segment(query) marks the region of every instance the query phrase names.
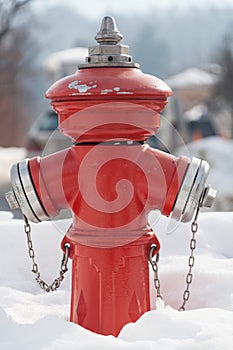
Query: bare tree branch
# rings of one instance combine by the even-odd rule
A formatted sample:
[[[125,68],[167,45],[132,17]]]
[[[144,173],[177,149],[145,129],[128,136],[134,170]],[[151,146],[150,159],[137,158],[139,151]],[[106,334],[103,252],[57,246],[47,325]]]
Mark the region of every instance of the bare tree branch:
[[[0,42],[4,36],[10,31],[12,22],[15,16],[19,11],[22,7],[29,3],[32,0],[0,0]]]
[[[33,60],[29,60],[35,46],[30,41],[30,31],[29,29],[31,24],[27,15],[25,18],[23,10],[21,15],[20,10],[32,0],[0,0],[0,113],[1,117],[0,140],[0,145],[5,146],[9,146],[13,144],[17,146],[24,146],[26,141],[26,132],[30,118],[31,112],[32,101],[29,97],[31,93],[28,77],[33,73]]]

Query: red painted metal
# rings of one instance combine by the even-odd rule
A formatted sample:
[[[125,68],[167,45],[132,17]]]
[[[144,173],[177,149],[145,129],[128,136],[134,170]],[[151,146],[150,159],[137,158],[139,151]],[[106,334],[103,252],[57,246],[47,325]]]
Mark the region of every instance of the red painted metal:
[[[43,158],[34,158],[29,161],[30,172],[41,202],[49,216],[56,215],[61,208],[70,208],[73,213],[73,222],[62,243],[69,242],[71,246],[70,256],[72,260],[72,275],[71,320],[97,333],[118,335],[121,329],[126,323],[137,320],[142,314],[150,309],[149,291],[148,252],[152,243],[156,243],[158,251],[160,246],[158,240],[148,227],[147,222],[148,213],[153,209],[159,209],[164,216],[170,214],[187,166],[187,160],[170,155],[140,144],[134,145],[117,146],[102,144],[94,146],[82,145],[71,148]]]
[[[71,243],[72,272],[72,291],[70,320],[92,331],[102,334],[107,335],[111,334],[117,336],[124,325],[130,322],[134,322],[144,313],[150,310],[149,279],[148,265],[147,260],[151,244],[157,244],[157,252],[159,249],[159,243],[154,234],[146,234],[135,241],[125,245],[113,248],[95,248],[79,244],[66,237],[61,244]]]
[[[169,87],[159,79],[149,74],[143,74],[140,69],[132,68],[89,68],[87,69],[80,69],[73,75],[67,77],[54,84],[46,93],[46,97],[52,100],[52,105],[59,115],[59,127],[61,132],[77,141],[101,141],[120,138],[138,140],[144,140],[158,131],[160,123],[159,113],[167,105],[167,99],[172,93]]]

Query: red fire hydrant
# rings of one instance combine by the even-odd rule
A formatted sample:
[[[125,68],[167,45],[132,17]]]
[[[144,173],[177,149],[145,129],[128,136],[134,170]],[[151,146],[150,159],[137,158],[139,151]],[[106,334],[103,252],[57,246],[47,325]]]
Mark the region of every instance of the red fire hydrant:
[[[165,107],[168,98],[172,93],[168,86],[156,77],[142,73],[138,64],[133,63],[127,47],[118,43],[122,38],[112,17],[105,17],[96,38],[99,45],[89,48],[89,55],[74,75],[63,78],[50,87],[46,94],[59,117],[59,128],[62,133],[72,138],[73,147],[45,157],[25,160],[13,166],[11,173],[11,178],[13,191],[6,195],[11,208],[19,206],[26,217],[35,223],[56,216],[62,208],[68,208],[72,211],[73,221],[62,243],[62,249],[67,242],[70,246],[69,256],[72,260],[72,288],[70,320],[92,331],[106,335],[111,334],[117,336],[126,323],[135,321],[150,308],[148,256],[152,244],[156,244],[155,255],[160,248],[158,239],[148,226],[147,218],[151,209],[158,209],[162,214],[184,222],[190,221],[201,197],[205,196],[206,204],[210,199],[205,183],[208,172],[208,164],[198,159],[179,158],[149,147],[143,142],[159,130],[160,111]]]

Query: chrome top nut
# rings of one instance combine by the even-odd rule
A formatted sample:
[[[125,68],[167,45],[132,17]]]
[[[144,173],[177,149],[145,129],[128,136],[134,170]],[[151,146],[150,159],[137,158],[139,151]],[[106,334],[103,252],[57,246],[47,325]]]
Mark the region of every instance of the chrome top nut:
[[[6,199],[9,205],[12,210],[15,209],[19,208],[19,204],[17,200],[13,191],[10,191],[6,193],[5,196]]]
[[[95,37],[95,38],[99,45],[95,46],[90,46],[88,49],[88,55],[85,60],[86,62],[78,66],[79,69],[87,68],[100,67],[122,67],[139,68],[139,64],[133,62],[132,56],[129,55],[129,47],[126,45],[119,44],[123,37],[119,31],[116,25],[114,17],[107,16],[103,18],[100,30]]]
[[[217,191],[210,186],[207,186],[204,191],[203,197],[201,201],[201,207],[205,207],[209,208],[212,207],[214,201],[216,197]]]

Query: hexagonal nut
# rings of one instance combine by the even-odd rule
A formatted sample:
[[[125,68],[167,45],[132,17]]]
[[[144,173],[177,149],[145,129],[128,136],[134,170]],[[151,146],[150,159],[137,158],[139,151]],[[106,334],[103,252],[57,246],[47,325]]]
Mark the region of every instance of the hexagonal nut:
[[[203,207],[211,208],[216,197],[217,191],[210,186],[207,186],[205,190],[201,204],[202,208]]]
[[[15,209],[19,208],[19,205],[17,200],[13,191],[10,191],[5,194],[6,201],[7,201],[9,206],[11,209]]]

